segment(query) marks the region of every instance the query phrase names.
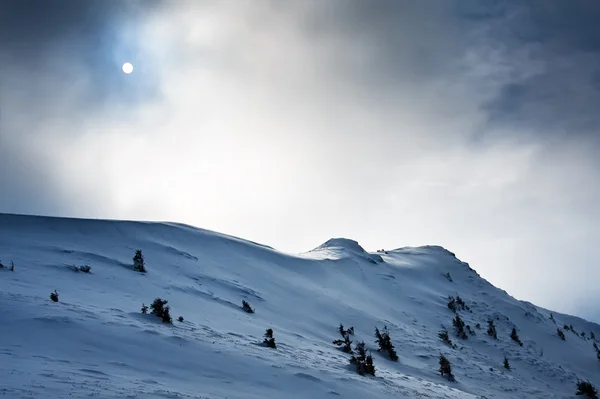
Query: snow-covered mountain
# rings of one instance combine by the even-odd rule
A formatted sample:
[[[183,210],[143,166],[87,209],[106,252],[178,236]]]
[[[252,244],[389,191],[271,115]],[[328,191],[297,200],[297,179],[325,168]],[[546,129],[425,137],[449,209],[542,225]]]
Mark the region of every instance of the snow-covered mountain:
[[[0,396],[11,398],[123,397],[147,398],[574,398],[578,378],[600,386],[600,366],[590,333],[600,336],[600,325],[575,317],[552,312],[513,298],[480,277],[472,268],[441,247],[432,246],[367,253],[356,241],[335,238],[304,254],[290,255],[256,243],[180,224],[71,219],[0,214],[0,260],[6,267],[14,260],[15,270],[0,268]],[[358,375],[350,357],[331,342],[341,338],[338,326],[354,327],[352,348],[361,340],[373,354],[376,376]],[[158,297],[169,301],[173,325],[140,311],[142,304],[149,305]],[[395,363],[376,348],[374,330],[386,326],[399,358]],[[472,330],[465,339],[458,338],[452,321],[457,313]],[[456,381],[452,382],[439,374],[440,353],[450,361]],[[132,259],[137,248],[143,251],[147,273],[134,272]],[[266,328],[273,328],[276,350],[261,345]],[[455,313],[448,307],[449,295],[464,300]],[[448,331],[455,348],[437,337],[443,325]],[[497,340],[486,334],[490,318],[497,329]],[[91,265],[91,273],[75,272],[74,265]],[[247,314],[240,307],[244,299],[256,310]],[[509,337],[514,326],[523,346]],[[49,295],[57,289],[59,302],[51,301]],[[511,371],[503,367],[504,356],[510,361]],[[558,336],[557,328],[564,329],[565,341]]]

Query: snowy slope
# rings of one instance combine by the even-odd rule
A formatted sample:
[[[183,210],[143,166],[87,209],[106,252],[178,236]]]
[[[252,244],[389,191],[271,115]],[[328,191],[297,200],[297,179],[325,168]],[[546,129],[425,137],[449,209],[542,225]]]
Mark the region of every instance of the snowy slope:
[[[0,269],[0,396],[15,398],[117,397],[148,398],[510,398],[575,398],[575,383],[579,377],[600,386],[600,365],[591,341],[566,330],[566,342],[557,337],[557,325],[572,324],[576,331],[600,334],[600,326],[575,317],[553,313],[557,324],[549,319],[550,311],[516,300],[480,277],[474,270],[441,247],[406,248],[369,254],[355,241],[335,238],[304,254],[291,255],[248,241],[179,224],[69,219],[0,214],[0,259],[5,265],[13,259],[16,270]],[[354,342],[364,340],[373,353],[376,377],[360,376],[348,362],[349,356],[333,345],[339,324],[355,327]],[[457,312],[473,329],[478,322],[483,327],[465,341],[455,337],[452,325],[453,313],[447,306],[449,296],[460,296],[471,309]],[[184,321],[164,324],[154,316],[140,314],[141,303],[149,305],[156,296],[168,300],[174,318],[182,314]],[[400,359],[396,364],[375,350],[374,328],[387,326]],[[439,353],[451,360],[456,383],[439,376]],[[137,248],[143,250],[148,274],[132,271],[132,258]],[[266,328],[273,328],[278,349],[260,346]],[[437,337],[443,324],[458,347],[454,350]],[[498,332],[498,341],[485,334],[488,318],[493,318]],[[91,264],[91,274],[73,272],[72,265]],[[244,313],[239,306],[246,299],[257,311],[253,314]],[[513,325],[517,328],[523,348],[509,338]],[[60,303],[51,302],[48,295],[55,289],[60,293]],[[511,361],[512,372],[502,368],[504,355]]]

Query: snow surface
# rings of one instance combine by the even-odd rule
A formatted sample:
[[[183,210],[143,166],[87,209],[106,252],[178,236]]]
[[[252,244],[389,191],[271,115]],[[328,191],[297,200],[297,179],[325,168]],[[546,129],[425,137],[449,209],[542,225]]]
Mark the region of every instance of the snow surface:
[[[333,239],[311,251],[298,255],[285,254],[260,244],[180,224],[70,219],[0,214],[0,259],[5,265],[13,259],[16,271],[0,270],[0,396],[11,398],[124,397],[145,398],[575,398],[576,379],[587,379],[600,387],[600,366],[591,340],[565,330],[566,342],[556,336],[557,325],[572,324],[576,331],[600,334],[600,326],[579,318],[555,313],[556,324],[549,319],[550,311],[514,299],[479,276],[474,270],[441,247],[404,248],[371,254],[349,239]],[[360,376],[348,362],[348,356],[331,343],[339,337],[338,324],[355,327],[354,343],[363,340],[373,352],[376,377]],[[483,327],[465,341],[455,337],[447,298],[458,294],[472,310],[458,312],[473,329],[478,322]],[[185,321],[163,324],[156,316],[140,314],[142,303],[149,305],[157,296],[168,300],[173,318],[182,315]],[[387,326],[400,359],[396,364],[375,349],[374,328]],[[438,373],[440,352],[450,360],[457,382],[450,382]],[[143,249],[148,274],[132,271],[134,250]],[[273,328],[278,349],[261,346],[265,329]],[[458,347],[453,349],[437,337],[443,324]],[[498,341],[485,334],[488,318],[493,318],[498,332]],[[240,309],[242,299],[248,301],[257,311],[250,315]],[[509,338],[513,325],[518,329],[523,348]],[[92,273],[74,272],[73,265],[90,264]],[[54,304],[48,296],[56,288],[61,300]],[[510,360],[512,371],[503,369],[504,355]],[[443,275],[449,271],[452,282]]]

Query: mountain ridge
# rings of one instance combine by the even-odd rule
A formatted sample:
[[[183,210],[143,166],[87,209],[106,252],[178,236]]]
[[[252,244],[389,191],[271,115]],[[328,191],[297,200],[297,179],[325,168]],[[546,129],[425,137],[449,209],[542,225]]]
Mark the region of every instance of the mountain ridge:
[[[15,260],[15,271],[0,270],[0,309],[3,319],[0,344],[0,373],[14,377],[0,383],[0,389],[11,397],[84,397],[92,393],[102,397],[136,396],[159,397],[351,397],[512,398],[516,397],[549,398],[575,397],[575,383],[579,377],[598,385],[598,363],[589,335],[581,338],[580,333],[600,332],[600,326],[580,318],[553,312],[556,324],[549,319],[550,311],[512,297],[483,278],[451,252],[438,246],[408,247],[368,254],[355,240],[334,238],[306,253],[291,255],[249,241],[180,224],[118,221],[91,222],[87,220],[0,214],[0,261]],[[339,337],[338,324],[355,327],[354,342],[364,340],[375,359],[376,377],[360,377],[349,363],[349,356],[330,343]],[[149,305],[157,296],[168,300],[175,318],[181,314],[185,321],[168,326],[138,311],[143,303]],[[374,345],[374,327],[387,326],[401,360],[391,363]],[[457,337],[451,321],[458,314],[476,333],[463,340]],[[442,353],[451,361],[456,383],[439,376],[438,354]],[[136,249],[143,249],[148,273],[133,272],[132,259]],[[273,328],[278,347],[275,351],[259,346],[266,328]],[[461,297],[468,309],[449,310],[448,297]],[[457,348],[450,347],[437,337],[443,324]],[[486,334],[488,318],[494,320],[498,333],[497,341]],[[577,333],[565,330],[566,342],[560,339],[555,330],[572,324]],[[90,264],[91,274],[73,272],[73,265]],[[523,342],[522,348],[508,337],[514,326]],[[241,310],[241,300],[247,300],[256,312],[250,315]],[[53,304],[47,296],[57,288],[60,301]],[[504,355],[511,361],[512,371],[502,369]]]

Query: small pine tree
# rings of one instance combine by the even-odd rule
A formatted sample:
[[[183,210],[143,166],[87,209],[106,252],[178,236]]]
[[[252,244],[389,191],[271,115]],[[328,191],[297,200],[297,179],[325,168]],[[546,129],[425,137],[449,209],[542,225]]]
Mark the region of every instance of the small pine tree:
[[[172,324],[172,319],[170,315],[170,308],[169,306],[165,306],[163,310],[162,321],[165,323]]]
[[[50,295],[50,299],[54,302],[58,302],[59,300],[59,295],[57,291],[55,289]]]
[[[13,261],[11,261],[11,265],[9,270],[14,272],[14,265]]]
[[[549,317],[551,321],[555,322],[554,315],[553,317],[553,313],[550,313],[550,317]]]
[[[453,282],[453,280],[449,272],[447,272],[444,276],[451,282]]]
[[[458,314],[457,314],[453,320],[453,325],[455,328],[457,337],[458,337],[462,339],[467,339],[468,337],[464,330],[465,324]]]
[[[378,351],[383,351],[381,350],[387,351],[389,356],[392,361],[396,361],[399,359],[391,340],[389,333],[385,325],[383,332],[380,332],[376,326],[375,331],[376,343],[378,343],[379,347]]]
[[[141,250],[137,249],[135,255],[133,258],[133,269],[136,271],[144,273],[146,272],[145,263],[143,255]]]
[[[563,341],[566,340],[565,334],[564,334],[563,330],[562,330],[559,328],[557,328],[557,333],[558,335]]]
[[[276,348],[276,345],[275,340],[273,336],[273,331],[270,327],[269,329],[267,329],[265,334],[264,335],[264,339],[263,343],[267,346],[271,348]]]
[[[449,299],[447,306],[447,307],[455,313],[456,313],[457,310],[456,305],[456,301],[454,297],[450,296]]]
[[[577,390],[576,395],[584,395],[592,399],[598,399],[598,393],[595,387],[588,381],[584,381],[578,380],[577,385]]]
[[[151,314],[152,314],[162,319],[163,322],[168,323],[172,323],[172,319],[170,315],[170,307],[165,305],[169,302],[167,300],[163,300],[160,298],[156,298],[150,306],[151,310]]]
[[[469,326],[471,325],[466,325],[466,328],[470,335],[474,336],[475,335],[476,335],[475,331]]]
[[[592,340],[596,340],[595,334],[596,333],[592,332],[591,331],[590,336]]]
[[[512,331],[510,336],[512,340],[516,342],[521,346],[523,346],[523,344],[519,337],[517,333],[516,328],[513,327]]]
[[[356,344],[355,350],[357,354],[352,356],[349,360],[351,364],[355,365],[357,369],[357,372],[361,375],[369,374],[375,376],[375,367],[373,363],[372,354],[366,355],[365,346],[365,342],[361,342]]]
[[[5,267],[0,260],[0,269],[4,268]]]
[[[351,345],[352,341],[350,340],[349,335],[344,335],[344,339],[333,340],[333,344],[334,344],[338,346],[341,346],[343,351],[347,353],[352,353],[352,350]]]
[[[477,329],[481,329],[481,327],[480,323],[477,323],[475,327]]]
[[[183,322],[184,320],[185,319],[181,316],[179,316],[178,319],[179,322]]]
[[[506,356],[504,358],[504,368],[508,370],[511,370],[511,367],[508,360]]]
[[[247,312],[248,313],[254,313],[254,310],[247,301],[243,300],[242,302],[242,306],[243,310]]]
[[[147,314],[148,310],[148,307],[144,304],[143,303],[141,310],[141,311],[143,314]]]
[[[438,333],[438,337],[443,341],[451,346],[453,345],[448,333],[448,332],[444,326],[441,326],[444,328]]]
[[[352,350],[351,345],[352,341],[350,340],[348,332],[350,331],[345,330],[342,324],[339,325],[338,331],[342,337],[343,339],[334,340],[333,343],[334,344],[338,346],[342,346],[343,344],[342,350],[347,353],[352,353]]]
[[[354,335],[354,328],[353,326],[349,328],[346,331],[346,333],[350,335]]]
[[[497,333],[496,328],[492,319],[489,319],[488,322],[488,327],[487,334],[495,339],[497,339]]]
[[[451,365],[448,359],[442,354],[440,354],[439,363],[440,366],[439,371],[442,376],[446,375],[450,381],[454,381],[455,379],[452,373]]]

